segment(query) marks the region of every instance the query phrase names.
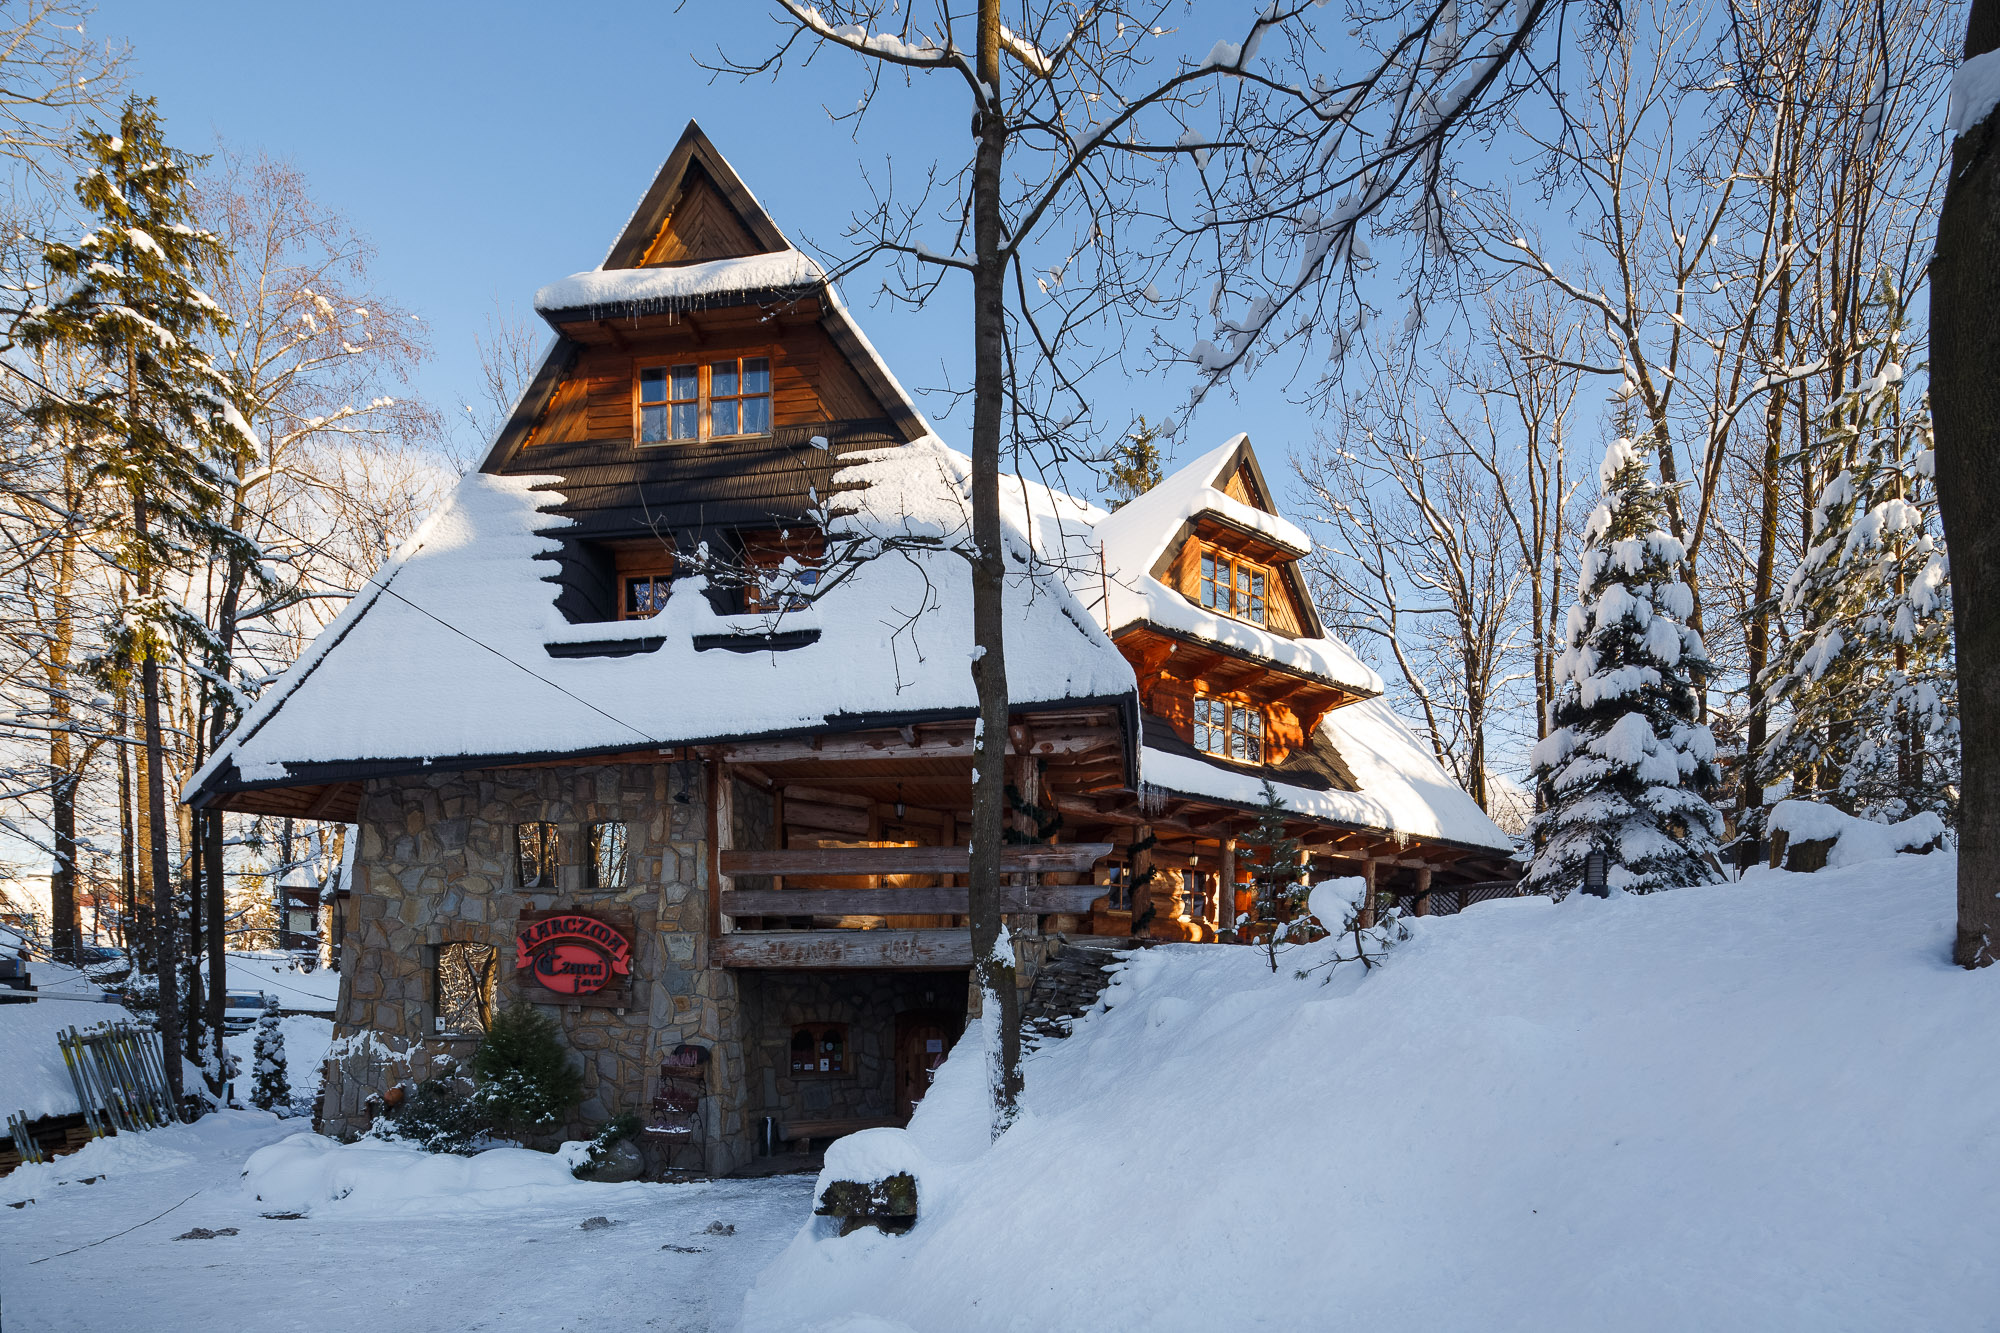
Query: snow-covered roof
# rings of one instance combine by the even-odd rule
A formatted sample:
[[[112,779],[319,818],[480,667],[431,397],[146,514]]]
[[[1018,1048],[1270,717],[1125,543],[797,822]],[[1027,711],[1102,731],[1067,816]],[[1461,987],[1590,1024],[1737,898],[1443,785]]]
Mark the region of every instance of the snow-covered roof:
[[[1512,854],[1512,842],[1443,768],[1385,699],[1368,698],[1329,711],[1318,728],[1321,742],[1332,746],[1354,776],[1358,791],[1315,790],[1274,780],[1274,786],[1288,808],[1302,815],[1422,839],[1435,839]],[[1141,752],[1141,779],[1147,786],[1186,796],[1205,797],[1251,807],[1262,803],[1262,772],[1148,747]]]
[[[1153,576],[1161,561],[1197,518],[1210,514],[1303,557],[1313,549],[1307,535],[1290,521],[1232,498],[1215,485],[1248,443],[1241,433],[1184,466],[1094,525],[1096,540],[1102,545],[1105,577],[1101,611],[1106,630],[1113,634],[1136,622],[1147,622],[1369,695],[1382,693],[1382,678],[1345,644],[1330,637],[1289,638],[1238,619],[1206,610]]]
[[[811,286],[824,281],[824,272],[814,260],[795,249],[667,267],[596,269],[569,276],[537,290],[534,309],[542,313],[581,310],[620,312],[651,305],[726,304],[754,292]]]
[[[566,524],[545,512],[563,501],[546,478],[473,474],[259,702],[189,787],[196,791],[227,762],[248,782],[282,780],[302,764],[603,751],[827,728],[844,715],[970,710],[976,702],[968,664],[972,646],[970,578],[965,559],[944,547],[969,526],[969,461],[932,436],[913,444],[853,455],[837,479],[859,511],[841,522],[895,547],[830,585],[812,609],[775,618],[716,615],[694,578],[679,580],[665,610],[651,619],[571,625],[557,611],[548,560],[560,544],[545,534]],[[1007,587],[1009,693],[1019,704],[1128,696],[1135,685],[1129,665],[1053,569],[1027,564],[1027,525],[1052,522],[1065,497],[1009,485],[1008,521],[1014,573]],[[817,641],[782,651],[743,653],[697,647],[696,638],[816,628]],[[660,640],[658,647],[624,656],[552,657],[546,645],[629,643]]]

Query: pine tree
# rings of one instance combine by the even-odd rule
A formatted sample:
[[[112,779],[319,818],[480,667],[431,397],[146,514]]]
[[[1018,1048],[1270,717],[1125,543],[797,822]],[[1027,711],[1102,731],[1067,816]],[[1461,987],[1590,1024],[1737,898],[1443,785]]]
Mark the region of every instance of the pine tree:
[[[1536,850],[1526,881],[1532,891],[1560,896],[1583,886],[1588,856],[1599,851],[1607,858],[1607,886],[1637,893],[1721,879],[1715,844],[1722,818],[1705,796],[1717,781],[1714,737],[1697,719],[1697,692],[1710,667],[1701,637],[1685,623],[1694,599],[1683,577],[1685,549],[1662,528],[1663,496],[1651,476],[1647,450],[1623,436],[1611,444],[1600,472],[1603,496],[1585,526],[1578,599],[1568,613],[1562,652],[1556,661],[1552,730],[1534,749],[1530,765],[1545,794],[1546,808],[1532,826]]]
[[[582,1097],[582,1073],[570,1060],[557,1024],[526,1003],[516,1003],[496,1015],[470,1062],[477,1087],[473,1098],[497,1124],[519,1128],[538,1128],[557,1124]]]
[[[194,225],[188,177],[200,160],[166,145],[153,101],[134,97],[125,102],[117,134],[92,131],[82,136],[84,157],[95,164],[77,181],[76,194],[98,224],[75,244],[51,243],[43,255],[64,294],[23,317],[18,336],[32,350],[57,349],[96,356],[106,373],[80,394],[64,394],[44,385],[27,413],[36,425],[88,444],[81,460],[89,475],[126,496],[131,516],[112,554],[130,580],[130,600],[121,608],[105,673],[116,680],[139,676],[151,879],[154,893],[154,961],[160,989],[159,1020],[168,1051],[181,1047],[179,956],[166,805],[161,670],[201,627],[172,597],[169,573],[219,549],[255,564],[258,552],[218,521],[223,482],[248,456],[248,439],[230,423],[229,385],[199,344],[224,323],[219,307],[200,287],[201,277],[226,261],[216,237]],[[216,1081],[227,1068],[219,1030],[203,1034],[203,1061]],[[180,1092],[180,1061],[166,1062],[171,1091]],[[219,993],[226,980],[216,965],[209,982]]]
[[[1834,403],[1819,448],[1839,469],[1821,489],[1814,509],[1812,542],[1782,594],[1782,611],[1801,625],[1767,672],[1764,689],[1780,719],[1757,770],[1760,785],[1789,784],[1792,796],[1821,799],[1863,817],[1895,820],[1926,810],[1954,818],[1958,780],[1958,720],[1947,554],[1937,517],[1928,401],[1905,410],[1901,302],[1885,281],[1874,304],[1891,312],[1886,330],[1868,342],[1877,370]]]
[[[260,1109],[282,1112],[290,1106],[292,1094],[288,1079],[287,1058],[276,998],[267,998],[265,1012],[260,1018],[254,1044],[254,1060],[255,1080],[252,1096],[252,1103]]]

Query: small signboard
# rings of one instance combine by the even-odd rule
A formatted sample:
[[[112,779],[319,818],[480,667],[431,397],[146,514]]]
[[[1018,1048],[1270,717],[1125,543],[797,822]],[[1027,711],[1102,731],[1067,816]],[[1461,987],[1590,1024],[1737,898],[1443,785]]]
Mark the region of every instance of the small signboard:
[[[568,1003],[625,1006],[631,1003],[632,938],[630,925],[579,912],[537,912],[522,915],[516,939],[516,973]]]

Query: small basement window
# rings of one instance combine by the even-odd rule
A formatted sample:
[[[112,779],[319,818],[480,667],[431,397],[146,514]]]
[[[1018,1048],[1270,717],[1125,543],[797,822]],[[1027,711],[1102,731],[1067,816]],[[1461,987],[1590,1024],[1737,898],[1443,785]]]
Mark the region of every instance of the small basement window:
[[[791,1042],[791,1069],[795,1075],[837,1075],[846,1073],[848,1028],[846,1024],[811,1024],[795,1027]]]
[[[1202,552],[1200,598],[1202,607],[1258,624],[1266,623],[1268,573],[1265,568],[1220,550],[1209,549]]]
[[[557,825],[545,821],[517,824],[517,868],[518,886],[522,889],[552,889],[556,887],[556,872],[558,849]]]
[[[1253,706],[1197,695],[1194,702],[1193,741],[1198,750],[1240,762],[1263,763],[1263,718],[1260,709]]]
[[[620,821],[606,821],[588,824],[590,888],[621,891],[626,885],[627,847],[627,825]]]
[[[737,357],[706,362],[641,368],[638,378],[638,441],[643,445],[769,435],[772,429],[772,386],[770,357]]]
[[[498,951],[494,946],[469,943],[452,943],[437,946],[434,973],[434,992],[436,999],[434,1030],[438,1035],[479,1036],[488,1032],[492,1018]]]

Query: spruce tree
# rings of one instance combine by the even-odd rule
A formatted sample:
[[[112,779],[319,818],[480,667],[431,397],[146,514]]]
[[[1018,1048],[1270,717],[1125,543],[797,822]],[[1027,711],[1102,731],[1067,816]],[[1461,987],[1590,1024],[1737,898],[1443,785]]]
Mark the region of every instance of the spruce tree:
[[[1299,862],[1301,843],[1287,835],[1285,821],[1286,805],[1268,778],[1262,783],[1262,801],[1258,809],[1256,826],[1240,840],[1248,853],[1268,960],[1275,973],[1279,946],[1290,939],[1303,902],[1302,873]],[[1223,893],[1233,893],[1233,886],[1224,885]]]
[[[267,998],[265,1012],[260,1018],[254,1044],[255,1081],[252,1096],[253,1105],[261,1109],[281,1112],[289,1108],[292,1096],[288,1078],[287,1058],[276,998]]]
[[[134,97],[125,102],[116,134],[93,130],[81,136],[88,167],[74,189],[96,225],[77,242],[48,245],[43,254],[61,295],[24,315],[18,334],[26,347],[95,355],[106,373],[78,394],[42,387],[27,413],[34,423],[86,444],[81,460],[91,477],[116,489],[129,503],[130,521],[112,552],[131,592],[116,621],[107,675],[139,678],[150,846],[144,849],[152,872],[154,940],[161,1031],[169,1052],[182,1046],[178,935],[166,805],[161,670],[201,627],[174,599],[171,572],[219,550],[256,564],[256,549],[219,521],[223,483],[250,455],[247,434],[234,426],[228,383],[199,344],[226,321],[200,283],[226,260],[218,239],[195,224],[188,178],[201,159],[173,150],[165,141],[153,101]],[[201,1057],[217,1092],[227,1064],[218,1030],[203,1034]],[[180,1093],[180,1061],[167,1060],[170,1090]],[[217,966],[208,982],[219,994],[227,981]]]
[[[1801,626],[1768,670],[1764,689],[1779,720],[1755,775],[1762,786],[1789,784],[1791,795],[1822,800],[1863,817],[1895,820],[1928,810],[1952,820],[1959,775],[1956,680],[1947,554],[1937,518],[1931,430],[1927,400],[1905,409],[1902,329],[1897,293],[1884,282],[1874,305],[1890,312],[1887,329],[1868,343],[1876,370],[1833,404],[1819,449],[1836,471],[1816,499],[1811,543],[1782,594],[1781,609]]]
[[[1114,445],[1108,462],[1107,485],[1114,497],[1110,506],[1114,511],[1158,485],[1163,478],[1162,458],[1156,441],[1165,428],[1160,425],[1149,425],[1141,415],[1136,429]]]
[[[1607,860],[1607,887],[1638,893],[1721,879],[1715,844],[1722,818],[1705,797],[1717,781],[1714,739],[1697,717],[1697,693],[1710,667],[1701,637],[1685,623],[1694,601],[1683,576],[1686,550],[1663,529],[1663,495],[1651,476],[1648,450],[1623,436],[1611,444],[1600,472],[1602,499],[1585,524],[1576,603],[1570,609],[1554,676],[1557,689],[1549,733],[1532,752],[1531,767],[1545,794],[1546,808],[1532,826],[1536,851],[1526,879],[1530,891],[1562,896],[1584,885],[1588,857],[1600,851]]]

